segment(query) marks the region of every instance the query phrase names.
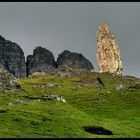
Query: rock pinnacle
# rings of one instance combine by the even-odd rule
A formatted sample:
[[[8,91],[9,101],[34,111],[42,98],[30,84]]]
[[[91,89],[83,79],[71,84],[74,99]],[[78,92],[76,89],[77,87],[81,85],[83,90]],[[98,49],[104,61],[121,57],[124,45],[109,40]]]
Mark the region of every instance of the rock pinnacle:
[[[120,54],[120,50],[116,41],[108,25],[106,25],[108,24],[104,22],[100,24],[98,28],[96,33],[97,43],[97,54],[96,54],[98,66],[99,67],[99,71],[100,73],[107,72],[112,73],[118,75],[122,75],[123,68]]]

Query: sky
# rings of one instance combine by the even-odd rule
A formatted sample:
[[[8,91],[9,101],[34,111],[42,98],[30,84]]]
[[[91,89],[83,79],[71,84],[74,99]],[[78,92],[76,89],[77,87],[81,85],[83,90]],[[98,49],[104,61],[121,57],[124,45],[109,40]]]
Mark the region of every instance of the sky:
[[[106,22],[109,26],[118,44],[121,51],[121,56],[124,69],[123,75],[128,75],[135,76],[140,78],[140,27],[140,2],[0,2],[0,33],[5,39],[10,40],[17,43],[21,47],[24,52],[25,56],[32,54],[34,49],[38,46],[41,46],[49,50],[53,53],[56,61],[59,54],[65,50],[68,50],[72,52],[82,53],[93,65],[96,71],[98,71],[98,67],[96,59],[97,42],[96,39],[96,31],[98,27],[102,22]]]

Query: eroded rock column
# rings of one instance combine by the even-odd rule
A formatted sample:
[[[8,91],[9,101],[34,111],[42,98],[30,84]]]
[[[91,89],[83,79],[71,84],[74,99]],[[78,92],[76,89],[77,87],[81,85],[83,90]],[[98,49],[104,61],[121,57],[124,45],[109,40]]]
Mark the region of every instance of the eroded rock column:
[[[100,24],[97,30],[96,36],[97,38],[97,54],[96,54],[98,66],[99,67],[99,71],[100,73],[107,72],[112,73],[118,75],[122,75],[123,68],[120,54],[120,50],[116,41],[111,31],[110,30],[109,26],[105,23],[101,23],[103,24]]]

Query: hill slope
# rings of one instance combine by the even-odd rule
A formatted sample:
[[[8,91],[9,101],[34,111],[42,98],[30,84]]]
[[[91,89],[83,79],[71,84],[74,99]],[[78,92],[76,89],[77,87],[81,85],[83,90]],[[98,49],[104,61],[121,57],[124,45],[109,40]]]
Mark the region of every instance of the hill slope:
[[[58,75],[58,71],[47,74],[43,73],[32,76],[25,79],[19,79],[18,81],[21,87],[21,89],[14,93],[0,93],[0,137],[25,137],[23,138],[32,137],[42,137],[51,138],[49,137],[58,138],[89,138],[104,137],[108,138],[113,137],[140,137],[140,132],[139,134],[140,126],[140,109],[140,79],[134,77],[126,76],[121,77],[112,75],[107,73],[101,74],[95,72],[85,71],[77,71],[63,74]],[[92,127],[96,127],[98,126],[111,131],[112,135],[90,133],[85,130],[85,126],[90,128]],[[67,101],[65,102],[60,101],[56,98],[48,98],[49,95],[55,95],[62,96]]]

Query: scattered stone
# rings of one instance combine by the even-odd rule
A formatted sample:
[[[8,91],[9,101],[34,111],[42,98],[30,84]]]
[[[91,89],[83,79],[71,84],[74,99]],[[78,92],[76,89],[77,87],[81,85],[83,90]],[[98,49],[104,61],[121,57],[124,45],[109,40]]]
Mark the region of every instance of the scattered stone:
[[[73,52],[71,52],[67,50],[64,51],[60,54],[58,55],[57,62],[57,67],[64,65],[66,65],[72,68],[83,69],[89,70],[94,69],[92,63],[81,54]]]
[[[62,97],[61,97],[60,101],[64,103],[66,103],[66,100]]]
[[[86,87],[90,88],[94,86],[93,84],[87,83],[88,84],[80,83],[76,83],[75,86],[77,88]]]
[[[25,101],[17,99],[16,101],[12,102],[12,104],[21,104],[25,103]]]
[[[56,99],[57,100],[65,103],[66,101],[63,97],[63,96],[56,95],[52,94],[43,94],[42,97],[46,97],[46,99],[51,100]]]
[[[125,86],[121,84],[119,85],[118,85],[114,88],[119,91],[120,90],[126,89],[125,88]]]
[[[42,89],[42,90],[51,89],[57,88],[61,88],[62,87],[57,84],[54,84],[50,83],[46,85],[46,84],[32,83],[33,88],[34,87],[38,87]]]
[[[96,36],[97,36],[97,48],[98,46],[97,51],[97,59],[99,70],[100,73],[105,72],[113,73],[114,74],[118,75],[122,75],[123,68],[120,54],[120,48],[119,50],[118,45],[113,35],[110,30],[109,26],[105,23],[102,23],[98,28]]]
[[[9,103],[8,105],[17,105],[24,104],[28,102],[35,101],[40,102],[41,100],[42,99],[37,99],[31,98],[29,99],[25,99],[21,100],[19,99],[15,101]]]
[[[0,66],[0,92],[12,92],[12,93],[21,88],[19,84],[17,82],[15,77],[10,73],[6,70],[4,68],[1,64]]]
[[[43,94],[42,97],[28,97],[27,95],[26,99],[21,100],[19,99],[18,99],[15,101],[9,103],[8,105],[15,105],[16,104],[17,105],[22,104],[33,101],[34,102],[35,101],[36,102],[45,101],[52,100],[56,100],[61,102],[66,103],[66,101],[63,96],[56,95],[52,94]]]
[[[111,91],[107,91],[108,95],[110,92]]]
[[[30,75],[27,76],[30,77],[34,77],[42,75],[40,76],[46,76],[48,74],[45,72],[35,72]]]
[[[47,86],[47,88],[55,88],[59,86],[60,85],[49,83]]]

